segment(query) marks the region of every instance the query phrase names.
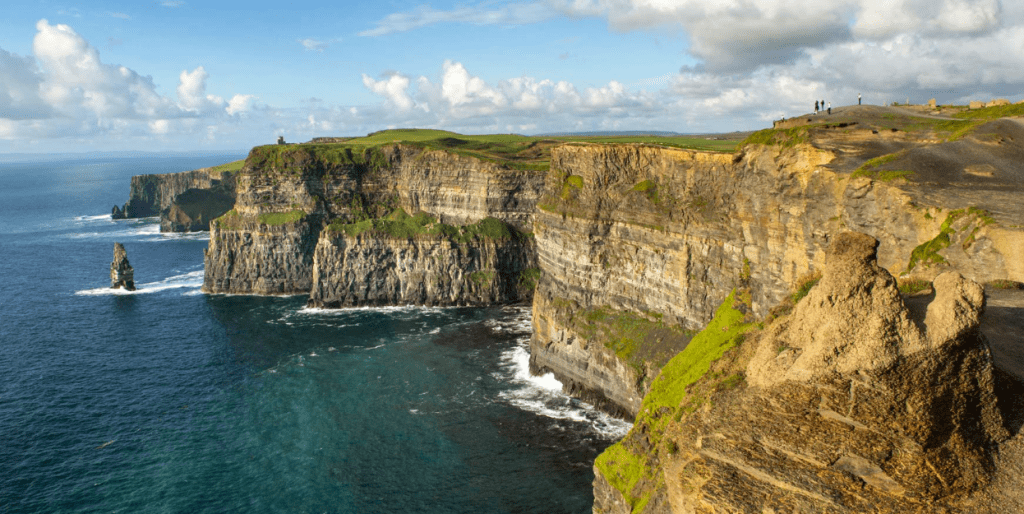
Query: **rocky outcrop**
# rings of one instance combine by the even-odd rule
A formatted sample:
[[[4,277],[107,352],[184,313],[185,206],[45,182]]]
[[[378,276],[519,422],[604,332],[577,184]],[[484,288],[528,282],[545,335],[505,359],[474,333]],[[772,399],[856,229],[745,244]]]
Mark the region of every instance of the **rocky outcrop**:
[[[996,401],[992,361],[978,327],[985,300],[980,285],[956,273],[946,273],[934,279],[935,296],[921,313],[909,310],[903,302],[894,277],[876,264],[877,240],[864,234],[844,233],[832,241],[822,279],[792,311],[760,331],[749,332],[745,342],[680,390],[668,379],[656,382],[630,435],[598,460],[594,512],[764,512],[767,507],[779,512],[996,512],[977,507],[997,476],[1006,481],[997,456],[1009,435]],[[632,465],[640,467],[640,479],[625,479]],[[675,394],[675,402],[658,401]]]
[[[210,229],[210,222],[231,210],[235,202],[233,191],[216,185],[210,189],[189,189],[175,196],[169,208],[161,214],[160,226],[162,232],[190,232],[205,231]]]
[[[217,171],[212,168],[203,168],[197,170],[175,173],[132,176],[130,200],[121,208],[115,205],[112,211],[112,219],[136,218],[161,216],[161,232],[208,231],[210,221],[230,210],[234,203],[235,181],[232,173]]]
[[[333,308],[355,306],[388,305],[488,305],[519,302],[532,297],[532,280],[537,272],[531,240],[522,241],[517,238],[499,239],[484,238],[461,243],[445,236],[404,238],[368,233],[352,236],[332,230],[323,230],[317,245],[314,258],[312,290],[308,304],[313,307]]]
[[[122,210],[125,218],[136,218],[157,216],[164,210],[169,208],[174,197],[188,189],[199,188],[205,189],[211,187],[211,177],[206,168],[192,171],[164,174],[136,175],[131,178],[130,198]]]
[[[638,333],[607,337],[587,327],[602,325],[572,318],[576,312],[591,311],[639,317],[684,331],[701,329],[713,316],[717,305],[737,286],[750,293],[750,310],[763,317],[804,279],[822,268],[831,234],[850,229],[865,232],[880,240],[878,263],[891,272],[928,280],[951,268],[980,283],[1000,278],[1024,281],[1024,270],[1015,256],[1024,243],[1024,233],[1018,228],[1006,228],[979,209],[919,206],[915,201],[915,185],[854,176],[843,168],[861,143],[847,142],[843,148],[808,143],[763,145],[755,143],[732,155],[634,145],[565,145],[552,150],[551,168],[535,221],[539,265],[545,274],[536,294],[530,364],[535,372],[551,371],[581,396],[607,397],[632,414],[666,358],[656,358],[661,338]],[[637,344],[621,346],[622,338],[632,338]]]
[[[260,294],[312,293],[314,305],[339,305],[400,303],[422,299],[424,303],[451,304],[483,302],[485,298],[511,299],[524,264],[533,260],[525,254],[533,244],[525,242],[444,247],[442,242],[376,240],[368,236],[347,241],[336,234],[320,234],[328,224],[381,218],[398,210],[411,213],[429,212],[439,223],[461,225],[492,217],[522,230],[532,225],[535,202],[543,183],[544,172],[518,170],[453,153],[397,144],[365,149],[330,145],[271,145],[253,149],[237,179],[237,192],[234,210],[212,228],[203,291],[219,293]],[[372,294],[365,289],[366,277],[352,275],[354,269],[369,270],[373,259],[379,257],[383,283]],[[325,258],[317,273],[339,277],[356,289],[344,290],[336,284],[321,281],[314,292],[314,253]],[[416,293],[411,281],[422,273],[436,278],[438,287]],[[437,257],[437,266],[407,261],[412,255]],[[483,284],[492,268],[495,282]],[[374,258],[375,250],[385,253]]]
[[[134,279],[134,271],[129,262],[124,248],[121,243],[114,243],[113,258],[110,269],[111,289],[123,288],[129,291],[135,290]]]

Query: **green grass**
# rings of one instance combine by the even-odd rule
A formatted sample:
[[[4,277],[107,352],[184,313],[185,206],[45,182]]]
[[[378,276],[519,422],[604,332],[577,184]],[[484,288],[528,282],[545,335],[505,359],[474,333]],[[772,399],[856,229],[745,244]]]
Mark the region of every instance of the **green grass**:
[[[962,119],[989,121],[1006,117],[1015,117],[1024,116],[1024,104],[1011,104],[1011,105],[988,107],[980,109],[970,110],[954,115],[954,117]]]
[[[926,290],[932,287],[931,281],[916,279],[899,279],[897,282],[899,291],[905,295],[912,295]]]
[[[323,143],[323,145],[356,149],[395,143],[402,143],[427,149],[444,150],[454,153],[504,165],[514,169],[531,170],[546,170],[550,159],[550,148],[565,143],[640,144],[715,152],[733,152],[737,146],[737,140],[708,139],[683,136],[566,136],[544,137],[507,134],[465,135],[447,131],[427,129],[393,129],[376,132],[363,137],[350,138],[341,143]],[[292,147],[307,145],[286,145]]]
[[[939,232],[934,238],[916,247],[912,252],[905,273],[910,273],[917,265],[927,265],[945,263],[946,259],[937,252],[948,248],[951,243],[950,236],[956,232],[952,224],[964,216],[970,216],[974,218],[972,224],[977,225],[964,243],[965,249],[973,240],[979,228],[996,222],[985,210],[974,207],[965,208],[951,211],[941,225]]]
[[[485,218],[476,223],[460,226],[438,223],[435,217],[423,211],[411,216],[399,207],[383,218],[362,219],[358,221],[334,220],[328,227],[331,231],[343,233],[350,237],[355,237],[367,232],[396,239],[407,239],[422,238],[447,239],[457,243],[467,243],[484,240],[506,240],[525,236],[501,220],[491,217]]]
[[[527,268],[521,272],[519,282],[519,289],[531,291],[535,290],[538,283],[539,283],[542,273],[539,268]]]
[[[246,161],[244,160],[240,160],[227,163],[212,167],[210,170],[211,173],[227,173],[232,174],[237,172],[241,170]]]
[[[907,151],[903,150],[871,159],[865,162],[851,174],[851,178],[866,177],[874,180],[889,181],[900,179],[906,179],[913,175],[913,172],[905,170],[881,170],[880,168],[906,156]]]
[[[1019,290],[1024,289],[1024,284],[1018,282],[1005,279],[998,279],[986,283],[985,286],[988,288],[1002,290]]]
[[[802,279],[797,286],[795,292],[791,295],[791,299],[794,305],[807,296],[812,288],[821,280],[821,273],[815,273]]]
[[[212,222],[225,229],[230,230],[236,230],[240,228],[242,223],[240,216],[236,209],[232,209]]]
[[[482,287],[493,282],[495,276],[494,272],[488,271],[477,271],[469,274],[469,279],[475,284],[480,287]]]
[[[649,484],[657,484],[660,479],[653,474],[655,467],[650,460],[656,457],[653,450],[645,450],[634,442],[634,438],[646,438],[650,446],[657,447],[663,436],[667,425],[685,412],[691,412],[710,400],[698,394],[691,394],[690,388],[704,377],[714,380],[714,390],[735,388],[742,382],[742,376],[735,373],[710,376],[711,365],[729,350],[742,342],[746,334],[757,325],[746,322],[746,316],[737,306],[738,293],[734,290],[722,303],[707,326],[692,339],[683,351],[674,356],[661,370],[644,399],[633,428],[627,437],[606,449],[595,461],[595,465],[612,486],[622,493],[634,512],[642,512],[654,490]],[[673,443],[666,442],[666,451],[672,452]],[[637,488],[647,482],[647,487]]]
[[[300,209],[294,209],[287,212],[263,213],[259,214],[257,218],[258,222],[266,225],[277,226],[299,221],[305,218],[307,214],[306,212]]]
[[[809,141],[809,131],[814,128],[823,124],[811,124],[785,129],[766,129],[755,132],[742,141],[738,146],[741,147],[754,144],[769,145],[778,145],[784,148],[789,148]]]

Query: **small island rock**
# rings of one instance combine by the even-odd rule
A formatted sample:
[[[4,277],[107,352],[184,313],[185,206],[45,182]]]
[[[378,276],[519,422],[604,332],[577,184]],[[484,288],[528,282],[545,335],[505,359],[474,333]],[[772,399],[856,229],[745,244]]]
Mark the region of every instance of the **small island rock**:
[[[134,283],[134,271],[127,258],[126,251],[121,243],[115,243],[114,248],[113,261],[111,265],[110,275],[111,281],[111,288],[124,288],[125,290],[132,291],[136,289]]]

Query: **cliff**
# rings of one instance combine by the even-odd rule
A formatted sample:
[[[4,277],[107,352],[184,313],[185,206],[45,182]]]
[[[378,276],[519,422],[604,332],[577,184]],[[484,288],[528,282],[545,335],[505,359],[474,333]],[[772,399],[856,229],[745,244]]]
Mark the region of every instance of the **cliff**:
[[[535,295],[531,366],[535,373],[551,371],[576,394],[632,416],[661,366],[713,317],[717,305],[737,286],[750,294],[749,310],[760,317],[821,270],[831,234],[847,230],[861,231],[879,239],[878,264],[907,282],[928,282],[943,271],[955,270],[980,283],[1003,279],[1024,282],[1024,268],[1018,256],[1024,249],[1024,215],[1011,197],[1018,194],[1024,171],[1014,159],[1024,148],[1014,136],[1020,124],[1001,121],[977,126],[971,138],[943,142],[931,132],[922,135],[893,130],[822,124],[756,134],[733,155],[638,145],[565,145],[552,150],[551,167],[538,208],[535,227],[539,266],[545,272]],[[978,176],[977,169],[989,170],[992,176]]]
[[[312,145],[267,146],[254,148],[238,176],[235,208],[212,225],[203,290],[214,293],[267,294],[310,294],[310,306],[331,306],[402,304],[458,305],[513,302],[529,298],[533,291],[520,286],[536,279],[533,243],[528,233],[544,173],[517,169],[471,157],[418,146],[392,144],[380,146]]]
[[[426,233],[410,238],[382,231],[372,231],[355,234],[344,225],[322,231],[314,256],[313,283],[309,306],[331,308],[367,305],[489,305],[515,302],[530,298],[538,272],[531,240],[505,227],[496,218],[486,218],[499,229],[497,234],[487,234],[477,230],[478,237],[465,237],[466,230],[461,234]]]
[[[1020,468],[1000,456],[1001,451],[1019,456],[1020,436],[1009,438],[1020,427],[1012,408],[1000,409],[995,368],[979,326],[985,303],[982,287],[952,271],[934,279],[934,292],[919,309],[908,308],[892,275],[876,264],[877,240],[864,234],[844,233],[833,240],[821,279],[792,310],[758,328],[740,290],[726,298],[711,322],[686,349],[668,363],[645,399],[631,434],[597,458],[594,512],[765,512],[766,507],[778,512],[993,512],[1024,507],[1019,487],[1024,478]]]
[[[169,174],[136,175],[131,178],[130,198],[123,208],[114,206],[111,216],[115,219],[161,216],[161,232],[184,232],[209,230],[209,222],[230,210],[234,202],[235,184],[231,167],[228,165]]]

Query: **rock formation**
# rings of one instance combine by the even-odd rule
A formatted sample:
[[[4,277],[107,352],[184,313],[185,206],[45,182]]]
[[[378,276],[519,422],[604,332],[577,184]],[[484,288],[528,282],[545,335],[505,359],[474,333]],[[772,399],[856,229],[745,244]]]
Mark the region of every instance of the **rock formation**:
[[[235,183],[233,173],[217,171],[213,168],[204,168],[196,170],[176,173],[132,176],[130,198],[123,208],[113,206],[112,219],[137,218],[161,216],[161,232],[205,231],[209,229],[209,221],[224,214],[234,205]]]
[[[110,269],[111,288],[124,288],[125,290],[132,291],[136,289],[134,283],[134,271],[128,260],[126,252],[122,244],[114,242],[113,259]]]
[[[331,308],[366,305],[489,305],[511,303],[529,299],[532,295],[531,273],[538,274],[531,242],[517,237],[497,238],[484,237],[467,241],[459,241],[443,235],[408,238],[369,233],[352,237],[332,230],[323,230],[314,255],[313,280],[309,306]]]
[[[981,500],[997,473],[999,447],[1009,436],[996,402],[991,358],[978,329],[985,302],[981,286],[951,271],[934,280],[935,295],[923,313],[912,313],[903,303],[894,278],[876,263],[877,240],[864,234],[843,233],[832,242],[821,281],[787,314],[760,331],[749,332],[745,342],[677,394],[678,402],[656,403],[673,392],[659,380],[641,409],[637,424],[625,439],[598,459],[595,512],[960,512],[964,510],[991,512]]]
[[[214,293],[267,294],[311,294],[311,305],[371,305],[413,303],[450,305],[522,300],[515,292],[523,271],[535,267],[524,249],[532,247],[532,241],[523,238],[502,242],[471,241],[446,245],[445,238],[381,235],[349,238],[325,229],[326,225],[378,221],[396,212],[430,213],[438,224],[450,225],[454,229],[492,217],[522,232],[532,224],[534,207],[545,173],[523,171],[451,153],[395,144],[366,150],[362,154],[329,145],[274,145],[254,148],[238,178],[235,208],[211,226],[211,241],[205,255],[204,291]],[[381,283],[367,281],[370,276],[380,279]],[[316,279],[331,276],[330,281]]]

